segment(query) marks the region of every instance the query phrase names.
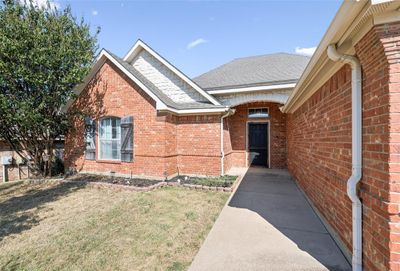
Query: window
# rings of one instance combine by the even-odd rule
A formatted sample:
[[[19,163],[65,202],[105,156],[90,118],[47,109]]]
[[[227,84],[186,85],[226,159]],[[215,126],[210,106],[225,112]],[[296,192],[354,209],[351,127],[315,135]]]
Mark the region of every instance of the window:
[[[100,123],[99,132],[99,159],[108,160],[121,160],[121,129],[120,125],[121,121],[119,118],[114,117],[105,118],[101,119]]]
[[[248,117],[251,118],[265,118],[269,117],[269,109],[267,108],[250,108],[248,112]]]

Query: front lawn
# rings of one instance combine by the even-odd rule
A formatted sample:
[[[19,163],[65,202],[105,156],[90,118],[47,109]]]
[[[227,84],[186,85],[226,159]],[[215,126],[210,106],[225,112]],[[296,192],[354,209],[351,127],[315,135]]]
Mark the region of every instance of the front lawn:
[[[24,183],[11,183],[7,185],[0,185],[0,270],[171,270],[183,270],[188,267],[227,199],[230,194],[217,192],[192,190],[173,187],[167,187],[148,192],[117,191],[105,188],[99,189],[87,187],[83,184],[59,183],[30,184]]]

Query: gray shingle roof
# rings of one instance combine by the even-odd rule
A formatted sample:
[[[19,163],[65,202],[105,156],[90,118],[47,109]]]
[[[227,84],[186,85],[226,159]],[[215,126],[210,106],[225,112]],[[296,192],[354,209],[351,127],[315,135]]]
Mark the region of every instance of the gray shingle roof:
[[[107,50],[106,50],[111,56],[129,72],[136,78],[152,92],[156,96],[164,103],[169,107],[179,110],[188,109],[210,109],[223,108],[226,106],[220,105],[216,105],[209,103],[200,102],[186,103],[177,103],[175,102],[163,92],[158,88],[149,80],[144,76],[136,69],[131,65],[119,57]]]
[[[272,54],[248,57],[234,59],[234,60],[207,72],[193,79],[199,86],[206,90],[214,89],[223,89],[235,87],[248,87],[252,86],[294,83],[299,79],[310,59],[309,57],[299,55],[284,53],[275,53],[277,54]]]

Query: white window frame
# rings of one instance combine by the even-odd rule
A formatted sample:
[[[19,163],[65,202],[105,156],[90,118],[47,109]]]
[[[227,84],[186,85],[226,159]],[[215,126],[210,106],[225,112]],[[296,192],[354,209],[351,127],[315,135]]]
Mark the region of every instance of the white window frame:
[[[269,107],[250,107],[252,108],[248,108],[247,113],[247,118],[250,119],[256,119],[269,118],[270,116],[270,114]],[[254,110],[255,109],[266,109],[267,111],[268,116],[250,116],[250,110]]]
[[[119,119],[121,122],[121,118],[120,117],[112,116],[107,116],[100,119],[99,118],[98,125],[98,143],[98,160],[101,161],[121,161],[121,156],[120,147],[118,150],[118,157],[120,158],[115,159],[109,158],[105,158],[101,157],[101,139],[102,141],[101,134],[101,121],[107,119],[114,119],[112,118]],[[117,139],[105,139],[103,140],[115,141],[119,141],[119,148],[121,145],[121,129],[120,125],[116,127],[120,129],[119,134],[119,138]]]

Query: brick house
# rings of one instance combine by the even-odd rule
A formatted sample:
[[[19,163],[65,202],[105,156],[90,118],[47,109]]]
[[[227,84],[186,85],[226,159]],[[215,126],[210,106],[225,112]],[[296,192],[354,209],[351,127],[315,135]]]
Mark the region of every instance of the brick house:
[[[237,59],[191,80],[143,42],[139,40],[124,58],[120,58],[105,50],[101,52],[92,70],[82,85],[77,87],[78,98],[69,104],[69,110],[79,109],[85,111],[86,119],[75,119],[75,128],[67,135],[65,155],[67,167],[81,172],[110,173],[133,176],[140,175],[166,179],[177,174],[213,175],[225,174],[231,168],[255,165],[277,168],[287,168],[321,215],[346,254],[353,257],[353,270],[400,270],[400,116],[400,2],[371,0],[367,1],[347,1],[343,3],[311,59],[297,55],[277,54]]]

